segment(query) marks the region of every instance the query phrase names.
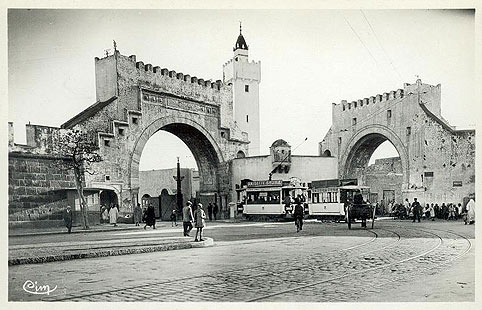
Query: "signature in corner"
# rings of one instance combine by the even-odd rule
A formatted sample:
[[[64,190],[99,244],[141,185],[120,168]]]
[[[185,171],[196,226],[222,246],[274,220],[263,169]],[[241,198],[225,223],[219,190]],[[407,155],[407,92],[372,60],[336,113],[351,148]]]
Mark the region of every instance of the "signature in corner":
[[[38,285],[37,281],[34,282],[30,280],[27,280],[23,285],[23,290],[26,292],[31,294],[42,295],[47,294],[45,295],[50,295],[50,293],[56,290],[57,286],[53,287],[55,288],[50,288],[50,286],[48,285]]]

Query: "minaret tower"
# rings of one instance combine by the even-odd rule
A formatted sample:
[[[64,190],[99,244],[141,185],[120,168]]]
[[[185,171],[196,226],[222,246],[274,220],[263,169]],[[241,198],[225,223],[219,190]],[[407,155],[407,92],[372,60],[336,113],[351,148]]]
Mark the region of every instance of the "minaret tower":
[[[233,109],[234,119],[241,130],[248,133],[248,138],[250,142],[248,151],[250,156],[257,155],[260,153],[260,131],[259,108],[259,85],[261,77],[260,61],[257,62],[253,61],[249,62],[248,57],[248,46],[242,34],[241,22],[240,25],[240,33],[233,49],[234,53],[233,58],[223,65],[223,81],[225,84],[232,85],[233,95]]]

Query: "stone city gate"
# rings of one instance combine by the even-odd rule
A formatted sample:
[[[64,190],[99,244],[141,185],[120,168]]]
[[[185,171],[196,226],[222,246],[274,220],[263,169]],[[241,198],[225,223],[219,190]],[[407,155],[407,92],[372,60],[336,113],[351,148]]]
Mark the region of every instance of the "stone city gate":
[[[240,131],[233,119],[233,99],[231,87],[223,84],[220,80],[213,82],[163,68],[153,66],[136,60],[136,56],[125,57],[115,50],[114,55],[95,59],[97,102],[62,125],[61,128],[79,128],[92,134],[92,138],[98,142],[103,161],[94,165],[95,175],[86,175],[86,186],[93,188],[116,188],[121,211],[128,213],[139,200],[139,163],[143,149],[150,137],[160,130],[165,130],[177,136],[189,147],[198,164],[200,179],[200,202],[214,201],[216,196],[220,205],[225,207],[230,194],[229,161],[239,154],[247,155],[248,138],[246,133]],[[163,156],[163,149],[158,149],[158,156]]]
[[[474,166],[475,156],[475,130],[456,130],[441,116],[441,84],[435,86],[422,83],[420,79],[414,84],[405,83],[403,89],[350,102],[344,100],[339,104],[332,104],[332,125],[319,147],[320,156],[334,156],[338,158],[338,173],[340,178],[356,178],[360,184],[366,184],[365,170],[373,153],[382,142],[390,141],[399,153],[403,175],[402,188],[403,198],[419,197],[428,202],[447,202],[448,198],[452,202],[460,201],[468,195],[475,192],[475,170]],[[396,201],[401,202],[400,197]]]

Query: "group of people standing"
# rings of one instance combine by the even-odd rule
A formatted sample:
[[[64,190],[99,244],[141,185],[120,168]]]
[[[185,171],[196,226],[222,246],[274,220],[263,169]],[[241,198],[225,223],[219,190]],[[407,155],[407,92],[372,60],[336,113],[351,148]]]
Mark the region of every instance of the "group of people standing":
[[[214,205],[211,203],[209,203],[207,208],[208,212],[208,216],[210,221],[212,221],[214,215],[214,220],[218,219],[217,218],[217,214],[219,211],[219,209],[217,203],[214,203]]]
[[[196,231],[195,242],[204,241],[202,238],[202,230],[205,226],[205,220],[206,216],[201,203],[198,203],[196,209],[193,214],[192,207],[192,202],[188,201],[182,211],[183,217],[183,232],[184,236],[190,236],[189,234],[193,227],[193,223],[194,221],[194,226],[197,230]],[[199,239],[197,238],[199,233]]]
[[[394,205],[391,214],[401,219],[405,219],[412,218],[413,222],[418,221],[419,223],[421,218],[430,219],[433,221],[436,219],[447,220],[457,220],[462,217],[464,220],[465,224],[473,224],[475,221],[475,202],[473,198],[470,200],[464,208],[460,202],[457,206],[455,203],[444,203],[440,206],[436,203],[426,204],[424,208],[417,200],[415,197],[413,203],[410,203],[407,197],[403,204]]]
[[[138,203],[133,212],[135,226],[140,226],[141,222],[145,222],[144,228],[145,230],[147,226],[151,227],[152,225],[153,229],[157,229],[156,228],[155,226],[156,222],[154,206],[150,203],[147,208],[142,209],[139,203]]]
[[[119,213],[119,206],[115,204],[108,207],[106,206],[101,206],[101,221],[104,223],[108,223],[113,224],[114,227],[118,226],[117,225],[117,220]]]

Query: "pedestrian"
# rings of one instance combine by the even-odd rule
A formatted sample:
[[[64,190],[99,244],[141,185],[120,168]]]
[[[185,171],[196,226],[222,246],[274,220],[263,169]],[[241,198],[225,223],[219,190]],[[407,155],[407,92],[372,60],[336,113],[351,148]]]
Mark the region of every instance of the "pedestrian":
[[[119,211],[118,210],[116,206],[115,205],[110,208],[109,213],[110,224],[114,224],[113,225],[115,228],[117,225],[117,219]]]
[[[212,221],[213,210],[213,206],[212,203],[209,203],[208,206],[208,216],[210,221]]]
[[[71,233],[72,225],[73,221],[73,217],[72,213],[71,208],[70,206],[67,206],[65,210],[63,215],[64,223],[67,229],[68,229],[68,233]]]
[[[134,218],[135,226],[140,226],[140,222],[142,221],[142,211],[141,207],[139,203],[137,203],[137,205],[134,209]]]
[[[291,197],[289,193],[285,196],[285,197],[283,201],[284,205],[284,210],[291,209]]]
[[[442,219],[443,219],[447,220],[448,218],[448,207],[444,204],[446,203],[442,203],[441,210],[442,215]]]
[[[294,213],[293,213],[295,221],[295,226],[297,227],[297,231],[298,233],[301,229],[302,230],[303,223],[304,211],[300,198],[296,198],[295,200],[295,204]]]
[[[429,207],[429,214],[432,221],[436,220],[435,219],[435,213],[434,204],[432,203]]]
[[[218,219],[217,218],[217,214],[219,211],[219,209],[217,204],[216,202],[214,203],[213,212],[214,220]]]
[[[204,241],[204,239],[202,239],[202,229],[204,228],[205,224],[205,220],[206,216],[204,210],[201,208],[203,207],[201,203],[198,203],[196,211],[194,213],[195,228],[197,229],[195,239],[194,241],[196,242],[200,241]],[[199,241],[197,237],[199,232]]]
[[[145,230],[147,226],[152,226],[154,230],[155,228],[156,230],[155,223],[155,211],[153,206],[152,203],[149,203],[146,213],[146,223],[144,227]]]
[[[466,224],[468,223],[469,225],[475,223],[475,202],[474,198],[471,198],[467,204],[466,207],[467,213],[465,223]]]
[[[104,223],[108,223],[109,221],[109,215],[108,208],[105,206],[103,206],[102,209],[103,210],[102,213],[102,222]]]
[[[454,205],[451,203],[449,203],[448,208],[449,215],[448,216],[448,220],[454,220],[455,218],[455,212]]]
[[[417,200],[417,198],[414,198],[414,202],[412,203],[413,215],[413,221],[414,223],[417,218],[418,222],[420,222],[420,218],[422,210],[422,208],[420,204]]]
[[[387,209],[386,212],[388,216],[392,216],[392,210],[393,204],[391,200],[389,200],[387,205]]]
[[[426,219],[430,219],[430,205],[427,203],[425,207],[424,214],[425,212],[425,217]]]
[[[406,198],[404,204],[405,209],[406,213],[406,217],[409,218],[410,208],[411,207],[408,198]]]
[[[177,214],[175,209],[173,209],[170,217],[171,221],[171,227],[178,226],[177,221]]]
[[[439,206],[438,203],[435,203],[434,210],[435,210],[435,214],[436,218],[440,219],[441,217],[441,211]]]
[[[183,217],[183,235],[185,236],[189,236],[189,234],[193,227],[192,222],[194,219],[191,207],[192,203],[189,201],[188,201],[182,211]]]

